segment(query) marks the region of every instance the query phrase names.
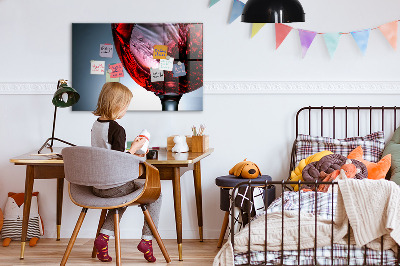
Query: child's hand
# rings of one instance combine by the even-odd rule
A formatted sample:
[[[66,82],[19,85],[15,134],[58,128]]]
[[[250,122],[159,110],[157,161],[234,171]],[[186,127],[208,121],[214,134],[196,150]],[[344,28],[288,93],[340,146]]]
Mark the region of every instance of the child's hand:
[[[147,140],[144,138],[142,138],[136,137],[134,141],[132,142],[131,147],[129,150],[129,151],[131,154],[135,154],[136,152],[137,151],[144,145]]]
[[[148,148],[145,154],[135,154],[137,153],[133,154],[139,157],[144,157],[148,154],[149,150]]]

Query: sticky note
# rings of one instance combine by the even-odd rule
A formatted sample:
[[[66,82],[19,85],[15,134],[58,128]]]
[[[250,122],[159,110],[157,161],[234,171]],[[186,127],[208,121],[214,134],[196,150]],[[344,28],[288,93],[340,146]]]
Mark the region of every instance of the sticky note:
[[[124,77],[123,68],[123,67],[122,63],[116,63],[118,64],[113,64],[109,65],[109,69],[111,70],[110,76],[111,78]]]
[[[100,57],[112,58],[113,56],[113,45],[111,44],[100,44]]]
[[[107,70],[106,75],[106,82],[120,82],[120,78],[119,77],[115,78],[111,78],[110,75],[110,74]]]
[[[159,69],[162,70],[171,71],[173,70],[173,66],[174,58],[170,58],[168,59],[160,59],[160,65]]]
[[[157,68],[152,68],[150,69],[151,73],[151,82],[165,81],[164,80],[164,74],[163,70],[161,70]]]
[[[164,45],[154,45],[153,50],[153,58],[156,59],[165,59],[167,55],[168,50],[168,46]]]
[[[105,69],[105,61],[97,61],[94,60],[90,61],[91,65],[91,69],[90,74],[103,75],[104,75]]]
[[[173,65],[173,77],[178,77],[187,75],[186,74],[185,65],[183,63],[179,62],[178,63]]]

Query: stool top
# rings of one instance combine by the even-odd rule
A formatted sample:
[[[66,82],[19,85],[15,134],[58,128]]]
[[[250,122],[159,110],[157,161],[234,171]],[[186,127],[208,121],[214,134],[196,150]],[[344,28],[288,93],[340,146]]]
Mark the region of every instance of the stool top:
[[[256,178],[252,179],[248,179],[240,177],[237,177],[233,175],[228,175],[226,176],[221,176],[216,178],[215,181],[216,185],[220,187],[230,188],[234,188],[237,184],[251,180],[252,181],[264,181],[269,180],[267,181],[272,181],[272,179],[270,176],[266,175],[262,175]]]

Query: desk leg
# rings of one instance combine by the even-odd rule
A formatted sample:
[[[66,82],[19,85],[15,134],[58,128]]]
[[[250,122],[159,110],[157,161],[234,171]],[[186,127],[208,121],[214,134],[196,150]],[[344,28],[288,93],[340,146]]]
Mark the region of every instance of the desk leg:
[[[195,193],[196,201],[197,213],[199,230],[200,242],[203,242],[203,225],[202,206],[202,199],[201,180],[201,174],[200,161],[196,163],[195,162],[193,171],[194,181]]]
[[[62,212],[63,194],[64,182],[64,178],[58,178],[57,181],[57,222],[57,241],[60,241],[60,234],[61,224]]]
[[[173,182],[174,207],[175,211],[176,228],[177,234],[178,251],[179,255],[179,261],[182,261],[182,222],[181,201],[181,196],[180,175],[180,169],[179,167],[175,167],[173,168],[174,174],[174,176],[172,180]]]
[[[31,203],[33,186],[34,182],[34,166],[28,165],[27,166],[26,172],[25,189],[24,199],[23,220],[22,224],[21,243],[21,250],[20,259],[24,259],[24,254],[26,242],[28,227],[29,218]]]

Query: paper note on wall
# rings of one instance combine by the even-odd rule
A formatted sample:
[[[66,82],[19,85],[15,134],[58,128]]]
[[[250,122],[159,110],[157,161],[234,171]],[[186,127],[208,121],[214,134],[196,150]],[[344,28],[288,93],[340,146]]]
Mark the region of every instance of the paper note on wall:
[[[160,65],[159,69],[168,71],[172,71],[173,70],[173,66],[174,58],[170,58],[168,57],[165,59],[160,59]]]
[[[100,44],[100,57],[112,58],[113,56],[113,45],[111,44]]]
[[[155,45],[153,48],[153,58],[156,59],[165,59],[167,57],[168,47],[169,46],[163,45]]]
[[[186,74],[185,65],[183,63],[179,62],[178,63],[173,65],[173,77],[178,77],[187,75]]]
[[[115,78],[124,77],[123,67],[122,63],[116,63],[118,64],[113,64],[109,65],[109,69],[111,70],[110,76],[111,78]]]
[[[157,68],[152,68],[150,69],[151,73],[151,82],[155,82],[164,81],[164,71]]]
[[[91,69],[90,74],[103,75],[104,75],[105,71],[105,61],[97,61],[94,60],[90,61],[91,65]]]
[[[111,78],[110,75],[111,70],[107,70],[109,71],[106,71],[106,82],[120,82],[120,78],[119,77],[115,78]]]

